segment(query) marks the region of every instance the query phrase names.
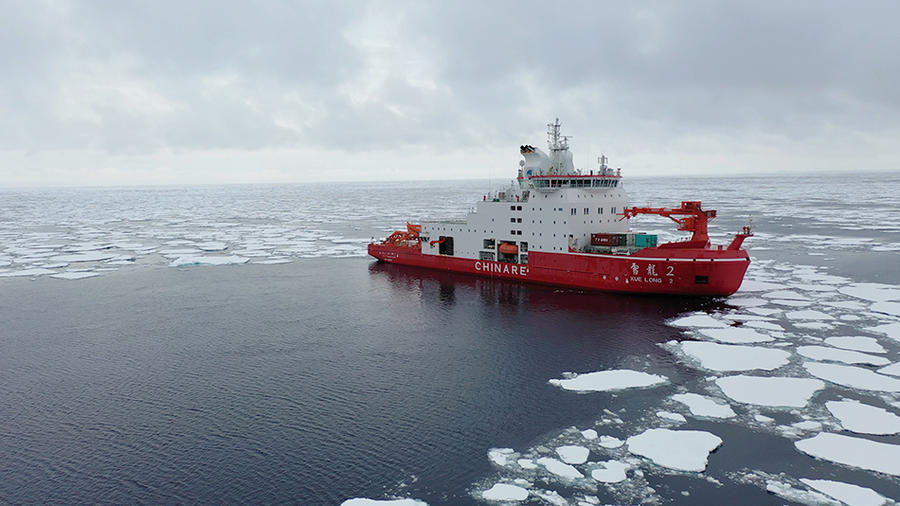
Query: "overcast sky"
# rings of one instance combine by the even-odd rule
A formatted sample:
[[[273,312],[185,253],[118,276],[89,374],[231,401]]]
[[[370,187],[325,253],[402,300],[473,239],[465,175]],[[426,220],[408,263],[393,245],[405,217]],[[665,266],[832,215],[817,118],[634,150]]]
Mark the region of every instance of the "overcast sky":
[[[0,1],[0,186],[259,182],[396,179],[511,178],[516,174],[519,144],[545,145],[546,123],[558,116],[571,140],[577,166],[592,168],[601,151],[628,175],[900,169],[900,2],[754,2],[710,2],[348,1],[74,1]]]

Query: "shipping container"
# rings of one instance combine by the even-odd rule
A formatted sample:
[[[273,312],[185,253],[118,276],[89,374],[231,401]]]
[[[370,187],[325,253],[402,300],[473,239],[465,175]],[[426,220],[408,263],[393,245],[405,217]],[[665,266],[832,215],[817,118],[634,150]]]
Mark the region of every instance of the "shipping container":
[[[624,234],[591,234],[591,244],[595,246],[617,246],[626,244],[624,240],[625,236]]]
[[[645,234],[635,234],[635,246],[640,248],[653,247],[657,247],[657,235]]]

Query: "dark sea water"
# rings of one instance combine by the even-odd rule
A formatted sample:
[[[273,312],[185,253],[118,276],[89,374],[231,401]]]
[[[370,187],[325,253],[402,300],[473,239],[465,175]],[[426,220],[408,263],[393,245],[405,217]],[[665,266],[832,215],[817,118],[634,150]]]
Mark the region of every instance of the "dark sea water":
[[[701,198],[720,211],[718,241],[752,218],[759,235],[747,242],[754,259],[748,278],[801,292],[804,307],[740,302],[763,292],[739,293],[737,300],[590,294],[375,263],[363,255],[366,240],[415,218],[414,208],[427,209],[442,184],[351,185],[344,189],[305,186],[3,191],[0,261],[0,325],[0,504],[251,503],[338,504],[349,498],[414,498],[433,504],[475,504],[494,482],[516,483],[535,492],[552,492],[571,505],[590,496],[602,503],[783,504],[792,500],[765,491],[771,480],[805,491],[798,478],[830,479],[863,486],[895,500],[900,498],[899,477],[814,458],[795,449],[794,442],[818,432],[791,431],[790,424],[803,420],[825,424],[818,430],[851,435],[821,405],[828,399],[852,398],[900,414],[900,393],[859,389],[830,383],[803,409],[765,409],[731,401],[712,386],[709,377],[729,374],[702,368],[664,343],[699,338],[695,331],[667,325],[673,318],[700,311],[720,319],[758,307],[774,308],[769,321],[786,329],[772,335],[792,354],[789,364],[761,375],[806,376],[794,347],[819,343],[828,336],[856,335],[876,338],[893,364],[900,358],[899,342],[868,328],[900,321],[890,306],[845,294],[801,287],[832,275],[824,289],[878,283],[883,291],[900,286],[900,175],[863,176],[867,209],[837,186],[842,179],[762,178],[631,182],[629,189],[634,204],[676,205],[681,199]],[[553,448],[580,438],[571,426],[625,439],[654,426],[709,431],[725,441],[710,457],[706,473],[676,472],[637,458],[627,480],[616,484],[562,480],[549,473],[495,465],[487,456],[491,448],[509,448],[524,456],[554,455]],[[663,386],[576,394],[548,383],[566,373],[621,369],[643,371],[667,377]],[[704,393],[732,406],[738,417],[730,419],[699,418],[667,398],[683,391]],[[460,214],[481,194],[482,182],[468,182],[444,191],[437,215]],[[826,329],[797,326],[790,311],[817,308],[835,316]],[[249,257],[244,265],[194,265],[183,257]],[[92,274],[84,279],[56,279],[51,273],[7,276],[28,269]],[[622,448],[609,455],[593,445],[591,460],[632,459]],[[675,425],[656,416],[659,410],[682,412],[687,422]],[[648,221],[642,228],[677,237],[666,222]],[[898,446],[898,435],[860,437]],[[113,251],[96,260],[61,257]],[[769,425],[752,421],[760,413],[777,420]],[[546,504],[533,492],[528,503]]]

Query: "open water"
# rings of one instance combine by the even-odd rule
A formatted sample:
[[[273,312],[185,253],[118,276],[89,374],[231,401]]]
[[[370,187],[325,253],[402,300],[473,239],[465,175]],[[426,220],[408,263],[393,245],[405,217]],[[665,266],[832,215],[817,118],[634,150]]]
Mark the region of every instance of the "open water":
[[[757,235],[746,243],[753,257],[746,289],[727,300],[591,294],[380,264],[365,257],[365,243],[419,218],[460,217],[498,181],[310,185],[21,190],[0,190],[0,503],[215,503],[339,504],[348,498],[413,498],[432,504],[478,504],[497,482],[527,490],[526,504],[633,503],[686,504],[824,504],[836,500],[799,479],[828,480],[863,486],[892,501],[900,498],[897,462],[848,462],[858,440],[872,441],[889,460],[900,448],[899,430],[887,416],[882,434],[867,434],[825,408],[830,401],[852,400],[900,416],[900,370],[900,304],[900,173],[822,176],[768,176],[710,179],[634,179],[626,182],[633,205],[673,206],[693,198],[720,212],[712,228],[714,242],[723,242],[750,219]],[[591,434],[624,440],[655,428],[709,432],[722,440],[702,472],[680,470]],[[742,402],[714,380],[738,375],[802,378],[823,382],[799,407]],[[664,378],[657,385],[588,392],[563,389],[559,380],[591,372],[635,370]],[[685,342],[735,343],[727,332],[749,329],[768,340],[739,341],[747,348],[692,355]],[[672,396],[696,392],[735,412],[728,419],[697,414]],[[762,349],[784,351],[784,357],[744,370],[720,365],[731,351],[752,355]],[[838,454],[803,451],[797,446],[821,433],[851,438],[850,449]],[[566,476],[547,459],[565,460],[557,448],[577,445],[590,451],[585,463],[569,458],[580,477]],[[827,337],[867,337],[865,357],[843,354]],[[606,483],[590,477],[604,462],[619,462],[627,468],[624,480]],[[680,236],[666,220],[641,218],[636,227],[672,240]],[[678,319],[703,314],[713,323]],[[824,374],[809,363],[835,365]]]

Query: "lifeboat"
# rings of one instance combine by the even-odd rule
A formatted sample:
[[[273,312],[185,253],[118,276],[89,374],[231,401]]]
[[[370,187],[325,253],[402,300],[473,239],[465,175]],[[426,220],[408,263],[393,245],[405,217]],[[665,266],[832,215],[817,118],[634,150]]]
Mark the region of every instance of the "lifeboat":
[[[499,245],[499,252],[505,254],[514,255],[518,253],[518,246],[512,243],[504,242]]]

